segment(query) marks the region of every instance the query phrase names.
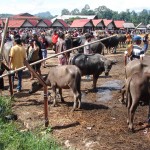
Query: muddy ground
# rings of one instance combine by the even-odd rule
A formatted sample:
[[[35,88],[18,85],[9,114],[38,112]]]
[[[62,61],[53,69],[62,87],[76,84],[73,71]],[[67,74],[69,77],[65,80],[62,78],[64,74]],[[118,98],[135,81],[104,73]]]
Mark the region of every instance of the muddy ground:
[[[105,55],[111,59],[115,59],[119,62],[113,66],[110,72],[110,76],[107,78],[104,77],[104,74],[100,75],[97,84],[97,92],[89,91],[92,87],[92,80],[86,80],[85,77],[82,77],[82,83],[81,87],[82,93],[82,109],[78,111],[72,112],[71,111],[73,104],[73,96],[71,90],[63,90],[64,99],[67,103],[63,104],[60,102],[58,103],[58,107],[52,107],[49,101],[49,119],[50,125],[49,125],[52,129],[52,133],[55,139],[60,143],[67,149],[88,150],[146,150],[150,149],[150,136],[149,132],[141,126],[141,122],[145,122],[147,119],[148,106],[139,106],[135,116],[134,126],[137,132],[133,133],[128,132],[127,123],[126,124],[127,115],[127,111],[126,107],[119,102],[120,95],[119,90],[123,84],[124,76],[123,51],[118,51],[117,54]],[[43,99],[43,90],[41,90],[36,93],[32,95],[28,95],[28,91],[33,81],[29,79],[30,77],[25,70],[23,81],[23,88],[21,93],[15,93],[15,101],[13,106],[13,110],[18,116],[18,122],[22,123],[26,129],[32,130],[36,128],[40,128],[44,126]],[[57,65],[57,58],[53,58],[47,61],[47,68],[42,68],[42,74],[46,74],[51,66]],[[7,77],[5,77],[5,85],[7,88],[8,84]],[[50,55],[54,54],[53,50],[49,50],[48,53]],[[9,94],[6,89],[4,92],[5,95]]]

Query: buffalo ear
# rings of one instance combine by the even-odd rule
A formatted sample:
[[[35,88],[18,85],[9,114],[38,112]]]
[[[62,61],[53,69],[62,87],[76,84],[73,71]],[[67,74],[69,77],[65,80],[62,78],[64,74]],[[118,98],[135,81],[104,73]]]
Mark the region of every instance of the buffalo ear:
[[[116,60],[111,60],[111,64],[114,65],[116,65],[118,61]]]

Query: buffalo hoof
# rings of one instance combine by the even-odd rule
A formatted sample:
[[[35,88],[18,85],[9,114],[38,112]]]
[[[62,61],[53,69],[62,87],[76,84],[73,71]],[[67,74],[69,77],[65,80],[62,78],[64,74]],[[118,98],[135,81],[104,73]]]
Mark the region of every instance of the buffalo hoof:
[[[128,132],[131,133],[135,133],[135,132],[134,128],[130,129],[131,128],[128,128]]]
[[[30,90],[27,92],[30,94],[32,94],[32,91]]]

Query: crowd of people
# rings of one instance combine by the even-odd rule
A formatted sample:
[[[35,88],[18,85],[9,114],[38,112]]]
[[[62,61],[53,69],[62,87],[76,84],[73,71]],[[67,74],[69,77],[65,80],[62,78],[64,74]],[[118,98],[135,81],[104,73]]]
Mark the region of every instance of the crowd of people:
[[[28,60],[29,63],[32,63],[42,59],[47,58],[47,48],[49,47],[49,43],[45,37],[47,36],[51,36],[52,44],[52,49],[57,53],[63,52],[73,47],[72,38],[80,37],[82,41],[83,34],[85,38],[85,42],[84,45],[85,45],[83,53],[86,54],[90,54],[91,52],[90,45],[86,45],[92,40],[90,39],[95,38],[100,35],[111,35],[115,33],[113,32],[103,31],[99,32],[99,30],[92,31],[88,31],[88,33],[84,33],[80,30],[75,29],[71,31],[69,30],[64,31],[60,30],[51,29],[51,30],[43,30],[36,29],[32,30],[32,29],[27,30],[23,29],[18,29],[20,30],[13,30],[9,31],[6,35],[5,42],[9,41],[13,41],[13,46],[10,51],[9,58],[10,56],[9,68],[14,70],[24,66],[24,60]],[[131,32],[129,31],[125,33],[126,37],[127,51],[126,55],[131,59],[129,60],[138,59],[139,59],[141,55],[145,54],[148,48],[148,44],[149,40],[147,32],[143,38],[139,35],[136,34],[136,32]],[[69,56],[69,52],[62,54],[58,56],[58,65],[64,65],[68,63]],[[46,65],[46,60],[41,63],[43,64],[39,63],[32,66],[35,71],[36,72],[41,76],[42,76],[41,69],[41,65],[45,68],[47,64]],[[22,89],[22,70],[16,73],[18,81],[17,88],[17,92],[20,92]],[[3,79],[0,79],[0,90],[4,89],[4,84]],[[4,67],[1,63],[0,66],[0,74],[1,76],[4,71]],[[34,80],[34,75],[31,71],[31,76],[30,80]],[[14,84],[15,75],[13,75],[12,80]],[[141,47],[141,43],[143,40],[144,46],[145,47]],[[21,38],[26,34],[27,35],[25,39]],[[3,35],[3,33],[2,32],[1,35],[1,39]],[[89,78],[88,74],[86,78]]]

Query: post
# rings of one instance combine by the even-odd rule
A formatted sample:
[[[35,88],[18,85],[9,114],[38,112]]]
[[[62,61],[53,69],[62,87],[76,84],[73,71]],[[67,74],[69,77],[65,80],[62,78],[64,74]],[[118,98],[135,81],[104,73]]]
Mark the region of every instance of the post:
[[[25,61],[25,64],[26,66],[35,76],[43,86],[44,88],[44,109],[45,123],[45,127],[48,127],[49,123],[48,116],[48,97],[47,86],[43,79],[42,80],[41,76],[38,75],[33,69],[28,62],[29,61]]]

